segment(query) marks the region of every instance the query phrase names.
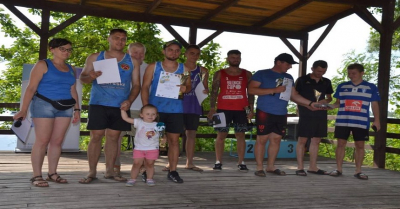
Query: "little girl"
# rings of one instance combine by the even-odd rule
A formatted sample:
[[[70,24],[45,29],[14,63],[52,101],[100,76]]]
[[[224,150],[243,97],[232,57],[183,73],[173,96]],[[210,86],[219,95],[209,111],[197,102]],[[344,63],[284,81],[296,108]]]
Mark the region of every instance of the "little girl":
[[[131,171],[131,177],[126,184],[126,186],[133,186],[139,173],[140,168],[144,163],[147,175],[146,182],[148,186],[155,186],[155,181],[153,180],[154,170],[154,164],[159,155],[159,134],[156,128],[157,109],[154,105],[148,104],[141,108],[140,115],[141,118],[129,118],[125,111],[121,110],[121,115],[124,120],[129,123],[133,124],[136,129],[136,132],[134,140],[135,147],[133,153],[133,165]]]

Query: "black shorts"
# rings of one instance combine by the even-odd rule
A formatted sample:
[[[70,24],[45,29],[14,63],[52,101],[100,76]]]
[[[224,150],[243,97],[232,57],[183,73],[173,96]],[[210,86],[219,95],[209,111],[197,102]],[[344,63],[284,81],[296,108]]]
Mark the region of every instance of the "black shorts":
[[[298,128],[298,132],[297,132],[299,137],[306,137],[308,138],[317,137],[319,138],[328,136],[327,135],[327,118],[325,117],[306,117],[302,116],[298,118],[300,119],[299,120],[297,128]]]
[[[245,132],[249,130],[250,130],[248,126],[247,128],[247,116],[245,111],[239,110],[225,110],[217,109],[217,113],[219,113],[223,112],[225,115],[226,123],[226,127],[220,127],[214,128],[216,131],[221,132],[229,132],[230,127],[234,127],[234,129],[235,133],[240,132]],[[232,126],[231,124],[232,122]]]
[[[87,128],[89,130],[100,130],[109,129],[121,131],[127,131],[131,130],[131,124],[128,123],[122,119],[121,115],[121,111],[119,107],[111,107],[99,105],[89,105],[89,110]],[[128,115],[129,117],[130,115],[130,111],[127,111]]]
[[[164,122],[166,127],[166,132],[171,133],[179,133],[179,134],[183,133],[184,129],[183,113],[163,113],[159,112],[159,120],[160,122]]]
[[[350,135],[350,133],[352,133],[354,141],[369,141],[369,130],[367,129],[357,128],[353,127],[337,126],[335,127],[334,136],[335,138],[347,140]]]
[[[196,114],[191,114],[187,113],[189,114],[183,114],[184,122],[184,126],[186,130],[195,130],[197,131],[199,124],[200,115]]]
[[[284,136],[286,135],[287,121],[287,116],[285,115],[276,115],[264,112],[260,109],[256,109],[256,117],[257,131],[257,135],[267,135],[273,132],[279,135]]]

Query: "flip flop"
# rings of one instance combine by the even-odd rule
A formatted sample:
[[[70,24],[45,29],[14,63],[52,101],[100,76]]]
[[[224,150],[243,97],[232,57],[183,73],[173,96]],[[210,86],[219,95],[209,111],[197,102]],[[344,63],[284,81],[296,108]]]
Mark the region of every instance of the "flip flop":
[[[89,184],[93,182],[91,181],[94,181],[98,179],[97,177],[86,177],[82,178],[79,182],[81,184]]]
[[[271,173],[282,176],[285,176],[287,174],[285,172],[280,170],[281,169],[276,169],[272,171],[266,171],[267,173]]]
[[[199,172],[203,172],[203,169],[202,169],[198,167],[194,166],[195,167],[192,167],[188,168],[190,167],[185,167],[185,169],[190,170],[196,171]]]
[[[120,182],[126,182],[127,180],[127,179],[119,175],[115,175],[117,176],[104,176],[105,179],[110,179]]]
[[[362,180],[368,180],[368,176],[366,174],[362,173],[356,173],[358,174],[354,174],[354,178],[355,177]]]
[[[307,176],[307,173],[302,169],[301,170],[297,170],[295,173],[297,174],[295,175],[302,176]]]
[[[332,171],[329,175],[334,177],[338,177],[342,175],[342,172],[338,171],[339,170],[336,170]]]
[[[315,174],[322,175],[329,175],[329,173],[328,172],[324,170],[319,169],[316,171],[312,171],[308,170],[307,173]]]
[[[266,173],[262,170],[258,170],[257,172],[256,170],[254,174],[257,176],[262,177],[266,177]]]

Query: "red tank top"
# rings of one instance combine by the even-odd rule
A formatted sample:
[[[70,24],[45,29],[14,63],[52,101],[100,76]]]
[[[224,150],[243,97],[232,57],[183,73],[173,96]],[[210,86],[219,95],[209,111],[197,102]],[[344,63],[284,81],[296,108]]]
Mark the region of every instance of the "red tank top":
[[[219,72],[221,73],[220,78],[220,92],[218,96],[217,107],[218,109],[229,110],[244,110],[244,107],[249,105],[247,95],[247,88],[248,80],[246,74],[246,70],[242,69],[242,73],[240,75],[232,76],[227,74],[224,69]]]

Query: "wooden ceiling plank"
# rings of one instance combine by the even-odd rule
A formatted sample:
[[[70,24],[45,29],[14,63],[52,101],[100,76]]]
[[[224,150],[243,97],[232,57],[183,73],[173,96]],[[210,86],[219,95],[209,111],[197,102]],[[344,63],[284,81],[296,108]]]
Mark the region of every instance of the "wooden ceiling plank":
[[[355,6],[354,8],[357,15],[372,27],[377,31],[380,33],[382,33],[382,26],[378,20],[364,7]]]
[[[145,12],[145,14],[150,14],[159,6],[162,1],[163,0],[154,0],[150,6],[149,6]]]
[[[316,50],[322,42],[327,36],[336,23],[338,21],[333,21],[335,22],[330,23],[328,26],[321,35],[313,46],[309,51],[307,54],[307,58],[311,57],[312,55]]]
[[[174,38],[186,48],[189,44],[182,38],[178,32],[177,33],[175,29],[172,29],[174,28],[170,25],[164,24],[162,24]]]
[[[37,26],[23,14],[14,6],[6,4],[3,5],[9,10],[23,22],[31,29],[37,34],[40,35],[41,33],[41,29]]]
[[[287,39],[288,38],[280,37],[279,37],[283,42],[292,52],[298,59],[301,59],[302,55],[300,53]]]
[[[317,23],[306,28],[300,31],[306,32],[310,32],[325,25],[329,24],[343,18],[348,16],[354,13],[354,10],[352,9],[348,9],[329,18]]]
[[[57,33],[64,29],[70,25],[74,23],[83,17],[85,15],[78,14],[80,15],[75,15],[65,21],[57,26],[53,28],[49,31],[49,36],[53,36]]]
[[[214,17],[216,16],[227,9],[228,8],[232,6],[238,2],[240,0],[229,0],[227,1],[217,8],[206,15],[206,16],[201,19],[204,20],[209,20]]]
[[[352,5],[359,5],[367,7],[381,7],[385,4],[383,3],[387,0],[314,0],[312,1],[327,3],[343,4]]]
[[[264,19],[259,22],[256,23],[252,26],[257,27],[261,27],[271,22],[284,16],[289,13],[306,5],[310,3],[310,1],[304,0],[300,0],[295,3],[290,5],[287,7]]]
[[[201,48],[207,44],[209,43],[207,42],[209,42],[215,38],[219,35],[223,33],[225,31],[221,30],[218,30],[212,34],[199,43],[198,46]]]
[[[306,36],[306,32],[302,31],[293,31],[265,28],[257,28],[249,26],[239,26],[235,24],[230,24],[213,21],[205,21],[193,19],[154,15],[143,15],[143,13],[124,11],[102,7],[95,7],[86,5],[70,4],[56,2],[52,2],[39,0],[35,1],[13,0],[13,5],[38,9],[47,8],[53,11],[92,16],[125,20],[141,22],[155,23],[189,27],[194,24],[199,28],[214,30],[221,30],[230,32],[268,36],[279,37],[283,37],[297,39],[302,39]],[[0,3],[8,2],[8,0],[0,0]]]

